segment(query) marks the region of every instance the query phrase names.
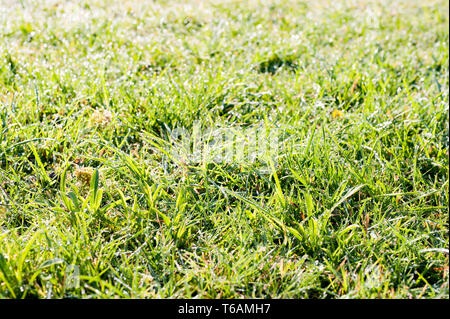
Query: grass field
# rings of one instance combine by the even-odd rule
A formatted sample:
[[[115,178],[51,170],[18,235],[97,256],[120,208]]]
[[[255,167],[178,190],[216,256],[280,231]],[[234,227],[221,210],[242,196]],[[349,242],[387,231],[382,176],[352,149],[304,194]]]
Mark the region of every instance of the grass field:
[[[449,25],[449,1],[364,1],[296,1],[272,0],[250,1],[114,1],[0,0],[0,298],[449,298]],[[177,146],[170,136],[179,127],[191,132],[197,124],[207,127],[220,126],[237,130],[259,126],[278,132],[282,146],[265,171],[260,161],[218,161],[210,157],[194,163],[172,155]]]

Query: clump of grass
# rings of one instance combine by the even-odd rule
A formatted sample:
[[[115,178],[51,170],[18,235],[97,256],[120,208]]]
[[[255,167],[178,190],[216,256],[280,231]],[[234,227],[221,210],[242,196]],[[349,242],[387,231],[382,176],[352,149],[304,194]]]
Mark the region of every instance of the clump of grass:
[[[113,119],[113,115],[110,110],[104,110],[96,109],[92,114],[90,118],[90,122],[91,126],[101,127],[103,128],[107,126],[112,120]]]
[[[281,57],[277,54],[275,54],[268,59],[259,63],[257,68],[259,72],[266,73],[274,74],[278,71],[282,69],[291,70],[289,71],[294,71],[298,68],[297,59],[295,56],[289,56]]]
[[[81,184],[85,186],[89,184],[91,180],[94,173],[94,169],[90,167],[79,167],[74,171],[74,175]]]

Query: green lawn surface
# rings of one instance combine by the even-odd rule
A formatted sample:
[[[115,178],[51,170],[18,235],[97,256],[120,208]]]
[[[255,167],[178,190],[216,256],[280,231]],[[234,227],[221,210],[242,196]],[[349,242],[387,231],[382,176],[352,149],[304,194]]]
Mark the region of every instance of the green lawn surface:
[[[276,0],[244,1],[166,1],[94,0],[62,1],[0,0],[0,298],[449,298],[449,2],[409,0],[298,1]],[[197,125],[240,130],[262,126],[280,134],[280,148],[274,162],[249,161],[183,160],[170,152],[176,148],[170,134],[179,127],[191,133]]]

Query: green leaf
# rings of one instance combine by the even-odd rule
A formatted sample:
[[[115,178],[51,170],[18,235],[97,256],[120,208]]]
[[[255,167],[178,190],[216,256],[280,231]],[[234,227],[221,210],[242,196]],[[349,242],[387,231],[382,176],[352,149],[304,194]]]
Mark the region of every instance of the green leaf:
[[[314,209],[314,205],[313,203],[311,194],[308,192],[306,193],[305,194],[305,199],[306,203],[307,215],[309,217],[313,216]]]
[[[97,194],[99,186],[99,176],[98,169],[96,168],[92,176],[90,181],[91,199],[91,205],[93,206],[97,198]]]

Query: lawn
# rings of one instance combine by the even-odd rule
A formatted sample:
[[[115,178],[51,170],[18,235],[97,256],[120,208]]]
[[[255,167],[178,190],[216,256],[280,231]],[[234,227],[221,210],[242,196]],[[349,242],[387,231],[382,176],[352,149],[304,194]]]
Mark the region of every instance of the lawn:
[[[449,298],[449,2],[444,0],[320,1],[261,0],[257,1],[193,0],[116,1],[0,0],[0,298]],[[255,144],[268,146],[261,152],[253,152]],[[231,152],[223,135],[234,141]]]

